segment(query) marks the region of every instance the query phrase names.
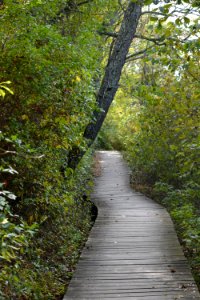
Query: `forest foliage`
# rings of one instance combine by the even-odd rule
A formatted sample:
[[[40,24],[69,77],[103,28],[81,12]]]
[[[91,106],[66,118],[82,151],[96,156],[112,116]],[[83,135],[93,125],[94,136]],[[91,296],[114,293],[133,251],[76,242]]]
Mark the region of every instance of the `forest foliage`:
[[[86,144],[83,138],[83,130],[90,120],[93,112],[96,107],[95,94],[102,71],[101,63],[106,46],[102,43],[102,39],[96,32],[111,16],[115,7],[114,2],[100,1],[86,1],[86,5],[80,1],[40,1],[36,0],[28,1],[18,1],[6,0],[0,3],[0,38],[1,42],[0,61],[0,155],[1,160],[0,173],[0,238],[1,242],[0,255],[0,299],[59,299],[63,294],[72,269],[91,224],[91,203],[86,199],[91,188],[92,180],[90,175],[91,153],[86,156],[79,166],[76,171],[68,167],[67,156],[73,145],[84,149]]]
[[[5,0],[0,2],[0,133],[0,242],[0,299],[60,299],[65,291],[65,287],[91,225],[91,204],[88,200],[92,184],[90,172],[92,150],[88,152],[75,170],[69,167],[68,156],[73,147],[86,153],[87,143],[84,137],[84,131],[88,124],[95,121],[94,112],[101,112],[96,99],[108,58],[112,51],[128,1],[106,0],[47,0]],[[146,0],[137,30],[126,61],[117,96],[98,140],[103,147],[124,150],[129,161],[138,184],[151,186],[155,197],[162,198],[179,225],[183,239],[192,258],[192,263],[197,270],[200,264],[199,243],[199,200],[200,196],[199,167],[199,66],[198,3],[194,1],[177,1],[158,3]]]
[[[131,58],[125,66],[119,89],[98,139],[99,147],[122,150],[132,169],[132,182],[134,187],[152,197],[166,206],[174,219],[182,243],[191,263],[196,279],[200,282],[200,169],[200,97],[199,48],[200,44],[199,35],[199,13],[196,18],[186,17],[165,21],[149,18],[145,27],[141,28],[142,34],[147,36],[149,29],[152,36],[162,36],[161,40],[137,43],[132,51],[138,55]],[[150,49],[144,53],[143,49]]]

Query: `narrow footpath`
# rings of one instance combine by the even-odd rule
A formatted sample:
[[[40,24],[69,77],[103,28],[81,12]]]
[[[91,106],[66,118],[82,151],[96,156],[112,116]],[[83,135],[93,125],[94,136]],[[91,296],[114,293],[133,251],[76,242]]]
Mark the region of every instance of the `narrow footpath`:
[[[186,300],[200,299],[200,296],[191,274],[188,264],[184,256],[175,232],[173,224],[167,212],[163,207],[141,194],[133,191],[129,185],[129,171],[119,152],[113,151],[100,151],[102,171],[101,177],[97,178],[94,192],[92,197],[94,202],[98,208],[98,216],[85,247],[80,258],[76,271],[72,279],[66,294],[64,300],[76,299],[77,300],[93,300],[97,299],[108,300],[120,299],[149,300],[175,300],[182,299]]]

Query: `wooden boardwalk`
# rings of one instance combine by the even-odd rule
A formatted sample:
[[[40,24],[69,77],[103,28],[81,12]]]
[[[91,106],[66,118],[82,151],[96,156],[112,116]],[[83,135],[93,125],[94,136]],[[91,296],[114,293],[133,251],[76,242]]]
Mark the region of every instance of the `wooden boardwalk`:
[[[113,299],[156,300],[173,300],[183,299],[185,300],[200,299],[199,293],[193,279],[189,268],[180,246],[171,220],[168,214],[164,208],[145,196],[132,190],[129,185],[129,171],[120,154],[114,151],[100,151],[102,170],[102,174],[97,180],[93,199],[98,208],[98,216],[89,238],[83,251],[78,264],[77,269],[72,279],[66,294],[64,300],[74,299],[79,300],[90,299],[115,300]]]

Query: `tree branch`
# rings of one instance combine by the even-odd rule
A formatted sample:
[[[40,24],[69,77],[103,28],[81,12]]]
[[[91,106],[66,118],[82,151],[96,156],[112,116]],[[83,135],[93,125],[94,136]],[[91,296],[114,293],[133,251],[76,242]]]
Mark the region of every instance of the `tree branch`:
[[[160,37],[156,38],[147,37],[142,35],[134,35],[134,38],[142,39],[145,40],[155,43],[155,44],[160,46],[161,45],[166,45],[166,43],[162,41],[166,40],[165,39],[165,36],[164,35]]]
[[[100,35],[105,35],[110,37],[117,38],[118,36],[118,34],[114,32],[111,32],[101,31],[100,30],[96,32]]]
[[[17,155],[21,157],[23,157],[29,159],[40,159],[44,157],[46,156],[44,154],[37,156],[32,156],[31,154],[31,156],[24,154],[19,153],[15,151],[3,150],[5,149],[0,148],[0,151],[4,151],[0,153],[0,156],[8,155],[10,154]]]
[[[128,59],[126,62],[127,63],[141,59],[145,58],[146,56],[146,54],[143,55],[134,57]]]
[[[141,15],[150,14],[158,15],[165,16],[169,16],[166,14],[161,12],[151,11],[143,11]]]
[[[94,1],[95,0],[86,0],[88,1],[83,1],[79,3],[77,3],[77,6],[81,6],[82,5],[87,4]]]
[[[153,48],[155,46],[150,46],[152,47],[147,47],[144,49],[140,51],[134,53],[127,56],[126,59],[127,60],[131,59],[145,53],[149,50]]]

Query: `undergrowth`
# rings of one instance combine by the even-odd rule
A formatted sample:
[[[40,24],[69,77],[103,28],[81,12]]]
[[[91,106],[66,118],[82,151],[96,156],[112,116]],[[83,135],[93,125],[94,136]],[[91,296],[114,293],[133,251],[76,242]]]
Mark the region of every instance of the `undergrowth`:
[[[22,251],[18,251],[16,256],[8,260],[1,260],[0,265],[0,300],[39,300],[62,299],[72,275],[79,257],[82,248],[86,240],[92,225],[91,213],[93,204],[90,201],[90,194],[93,184],[91,170],[91,153],[84,160],[74,176],[74,185],[70,188],[74,191],[73,198],[67,208],[63,206],[63,202],[60,203],[60,213],[53,215],[42,223],[29,241],[26,247],[24,246]]]

